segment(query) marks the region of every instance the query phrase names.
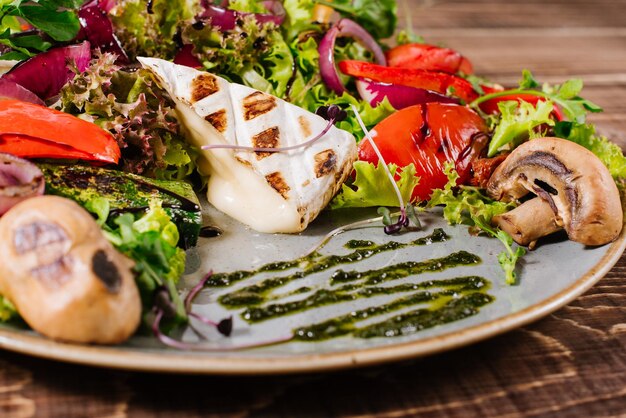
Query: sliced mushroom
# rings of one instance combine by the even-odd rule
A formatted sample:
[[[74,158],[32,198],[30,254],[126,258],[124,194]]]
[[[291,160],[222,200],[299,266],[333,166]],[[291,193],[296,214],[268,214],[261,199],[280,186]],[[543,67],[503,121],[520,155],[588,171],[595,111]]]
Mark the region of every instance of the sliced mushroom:
[[[46,336],[65,341],[84,343],[115,344],[123,341],[133,334],[139,325],[141,313],[141,302],[131,269],[134,264],[111,246],[90,214],[73,201],[55,196],[40,196],[21,202],[0,218],[0,252],[2,259],[0,266],[0,293],[13,302],[22,317],[33,329]]]
[[[533,245],[536,240],[563,227],[571,240],[587,245],[602,245],[613,241],[621,231],[623,223],[623,212],[618,189],[608,170],[595,155],[583,147],[570,141],[558,138],[539,138],[520,145],[495,171],[487,185],[487,192],[494,200],[515,201],[530,193],[535,193],[536,197],[522,204],[512,211],[494,218],[494,223],[511,234],[516,242],[521,245]]]

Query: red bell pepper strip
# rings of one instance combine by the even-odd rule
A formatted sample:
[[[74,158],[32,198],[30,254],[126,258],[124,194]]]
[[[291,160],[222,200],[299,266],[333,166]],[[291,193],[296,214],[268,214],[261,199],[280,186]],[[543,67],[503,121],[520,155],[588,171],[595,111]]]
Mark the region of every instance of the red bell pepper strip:
[[[417,69],[402,68],[383,66],[366,62],[351,60],[347,60],[339,63],[339,67],[342,72],[348,75],[356,77],[365,78],[375,81],[408,86],[425,89],[444,94],[450,94],[458,97],[468,103],[476,99],[479,95],[468,81],[462,78],[447,73]]]
[[[0,152],[4,152],[25,158],[43,158],[76,159],[109,163],[117,163],[121,155],[120,148],[112,135],[94,124],[59,111],[35,104],[14,100],[0,100]]]
[[[375,142],[386,162],[403,167],[413,163],[416,169],[416,176],[420,177],[420,181],[413,191],[412,200],[428,200],[434,189],[444,187],[448,180],[444,170],[444,162],[453,161],[459,175],[458,184],[465,184],[471,176],[471,163],[488,143],[486,136],[488,129],[483,119],[475,112],[464,106],[453,104],[430,103],[405,108],[392,114],[373,128],[372,133]],[[377,164],[378,158],[369,140],[359,143],[358,155],[360,160]]]
[[[470,61],[458,52],[452,49],[439,47],[431,45],[414,43],[397,46],[391,49],[386,52],[387,64],[391,67],[396,67],[418,69],[446,72],[452,74],[460,73],[469,74],[473,74],[473,67]]]

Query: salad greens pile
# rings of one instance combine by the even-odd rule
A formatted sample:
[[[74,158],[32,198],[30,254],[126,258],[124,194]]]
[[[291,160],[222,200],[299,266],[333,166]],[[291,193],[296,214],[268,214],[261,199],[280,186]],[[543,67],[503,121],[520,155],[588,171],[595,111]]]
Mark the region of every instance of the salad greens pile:
[[[181,324],[187,322],[187,315],[176,286],[185,269],[186,254],[181,248],[177,246],[180,238],[178,229],[162,206],[160,200],[151,202],[149,210],[143,214],[137,215],[130,213],[114,216],[110,214],[109,200],[102,198],[95,198],[86,204],[86,209],[95,214],[106,238],[111,242],[116,249],[135,261],[136,282],[138,286],[144,308],[144,315],[148,315],[155,304],[155,297],[158,289],[162,288],[167,292],[172,303],[168,318],[173,322]]]
[[[203,68],[226,79],[272,94],[310,111],[333,105],[356,111],[335,125],[353,134],[360,143],[368,130],[396,111],[387,97],[375,106],[358,96],[354,77],[337,74],[346,91],[339,94],[323,82],[320,72],[320,45],[332,24],[317,17],[319,6],[327,6],[342,17],[358,23],[379,45],[396,32],[397,8],[396,0],[286,0],[280,1],[236,0],[127,0],[86,2],[103,13],[90,14],[95,29],[85,30],[83,0],[0,0],[0,60],[23,60],[49,50],[87,39],[87,58],[94,53],[87,68],[75,66],[67,84],[62,77],[60,94],[47,105],[94,123],[113,134],[122,152],[120,170],[161,179],[188,181],[195,172],[199,152],[186,142],[173,102],[148,70],[138,68],[132,62],[138,56],[157,57]],[[468,84],[477,99],[462,101],[487,121],[491,136],[486,158],[508,151],[525,141],[544,136],[554,136],[573,141],[592,151],[608,168],[614,179],[626,178],[626,159],[619,147],[596,133],[594,126],[586,122],[587,114],[603,110],[580,96],[584,83],[576,78],[555,86],[540,83],[525,69],[517,88],[507,90],[495,88],[481,78],[455,71],[445,77],[462,78],[457,86]],[[377,206],[387,226],[409,225],[407,216],[418,226],[414,206],[424,209],[440,206],[448,223],[469,225],[472,231],[499,239],[506,249],[497,257],[509,284],[516,283],[515,265],[525,253],[505,232],[491,226],[492,217],[513,209],[514,204],[495,201],[486,196],[481,188],[456,184],[460,177],[451,161],[443,169],[448,181],[442,189],[435,189],[427,202],[411,201],[414,189],[420,183],[415,163],[406,166],[358,161],[354,165],[355,174],[330,204],[331,209]],[[177,246],[180,238],[178,229],[157,199],[145,213],[114,214],[105,198],[95,198],[85,207],[96,216],[107,239],[121,252],[135,261],[135,272],[146,317],[155,306],[171,324],[186,324],[189,314],[175,286],[185,269],[185,252]],[[372,61],[376,54],[350,36],[340,36],[330,49],[336,60]],[[18,316],[11,303],[0,295],[0,322]],[[489,114],[480,106],[490,100],[515,96],[522,100],[499,101],[497,114]],[[119,43],[128,58],[107,52],[107,43],[92,33],[99,30],[98,35],[111,36],[108,46]],[[395,39],[398,44],[424,42],[412,33],[402,32]],[[401,207],[402,218],[394,225],[387,207]],[[213,6],[229,13],[227,18],[210,15]],[[455,96],[451,86],[444,94]],[[165,301],[154,300],[166,294]]]
[[[116,57],[108,52],[96,57],[85,71],[78,74],[62,88],[59,102],[56,106],[61,110],[88,120],[113,133],[122,151],[122,169],[132,173],[169,180],[184,180],[195,171],[196,150],[186,142],[175,114],[174,105],[167,93],[156,84],[152,74],[143,68],[133,72],[123,71],[115,62]]]

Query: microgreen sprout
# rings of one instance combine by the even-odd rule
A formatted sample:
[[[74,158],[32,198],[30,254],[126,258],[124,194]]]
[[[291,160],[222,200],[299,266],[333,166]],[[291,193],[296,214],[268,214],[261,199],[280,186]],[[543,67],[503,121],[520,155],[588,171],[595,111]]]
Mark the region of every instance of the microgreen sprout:
[[[333,104],[329,106],[321,106],[316,110],[316,114],[329,122],[322,131],[311,139],[300,144],[284,147],[254,147],[231,144],[215,144],[205,145],[200,148],[204,150],[221,149],[228,149],[240,151],[259,152],[267,152],[271,153],[278,152],[285,152],[307,147],[313,144],[325,136],[334,125],[336,123],[344,120],[347,116],[346,112],[336,105]]]
[[[167,288],[163,287],[156,290],[154,300],[153,313],[154,311],[154,320],[152,324],[152,330],[156,338],[162,343],[170,347],[183,350],[202,351],[229,351],[266,346],[289,341],[294,337],[291,335],[257,343],[242,345],[236,345],[227,347],[214,345],[194,343],[190,343],[178,340],[167,335],[161,329],[161,323],[164,319],[173,318],[176,314],[176,306],[172,300]],[[189,292],[184,301],[185,312],[190,317],[206,325],[215,327],[219,333],[227,337],[231,335],[233,328],[233,317],[231,316],[224,318],[219,321],[214,321],[192,311],[192,305],[193,301],[198,294],[204,287],[212,275],[212,271],[209,271]],[[189,326],[202,340],[208,339],[190,323]]]

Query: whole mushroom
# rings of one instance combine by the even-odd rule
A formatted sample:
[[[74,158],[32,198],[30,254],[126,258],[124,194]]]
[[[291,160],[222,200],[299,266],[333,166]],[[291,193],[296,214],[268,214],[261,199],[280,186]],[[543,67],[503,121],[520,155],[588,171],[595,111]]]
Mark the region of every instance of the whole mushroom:
[[[516,148],[494,172],[487,185],[487,194],[496,200],[517,201],[532,192],[535,196],[511,211],[494,217],[492,222],[510,235],[520,245],[534,247],[538,239],[564,228],[569,238],[574,241],[591,246],[603,245],[616,239],[623,227],[623,212],[618,189],[608,170],[594,154],[585,148],[573,142],[564,139],[547,137],[530,140]]]
[[[133,263],[111,246],[90,214],[73,201],[55,196],[40,196],[23,201],[7,212],[0,220],[0,252],[2,259],[0,266],[0,293],[13,303],[24,320],[36,331],[51,338],[69,342],[111,344],[122,342],[135,332],[140,322],[141,304],[138,290],[131,270]]]

